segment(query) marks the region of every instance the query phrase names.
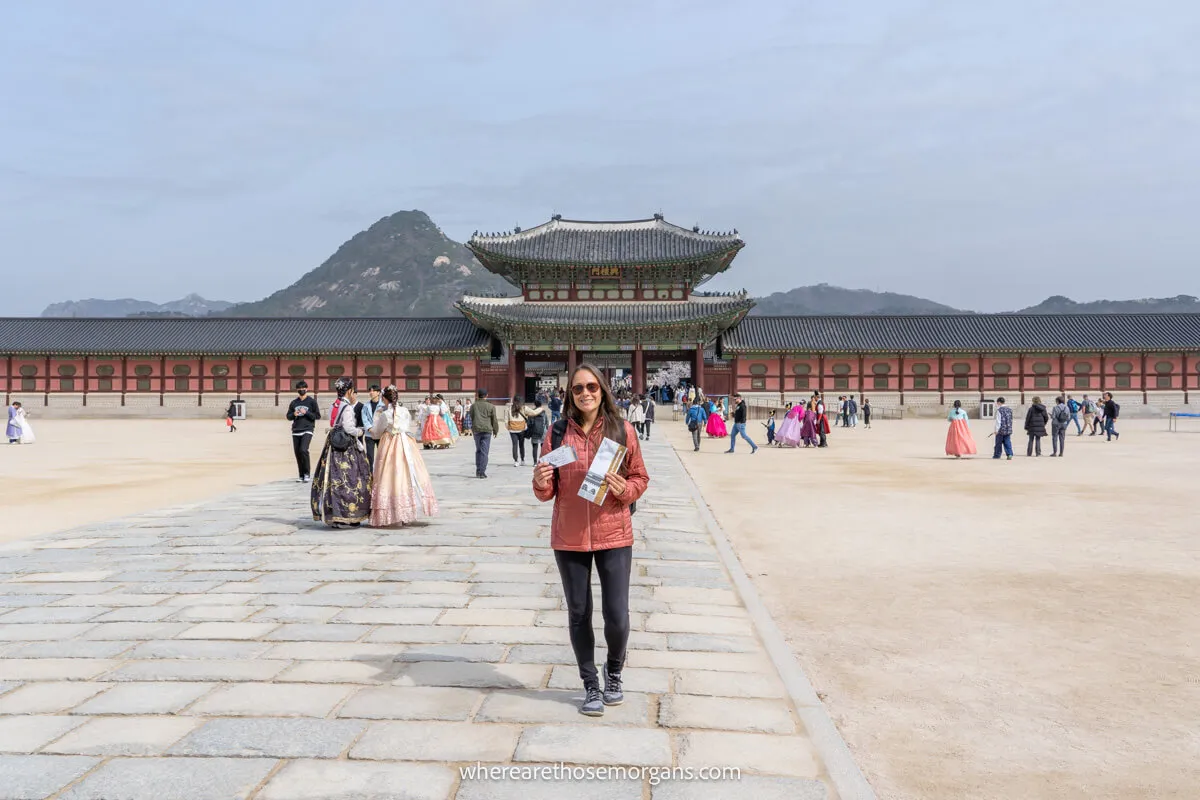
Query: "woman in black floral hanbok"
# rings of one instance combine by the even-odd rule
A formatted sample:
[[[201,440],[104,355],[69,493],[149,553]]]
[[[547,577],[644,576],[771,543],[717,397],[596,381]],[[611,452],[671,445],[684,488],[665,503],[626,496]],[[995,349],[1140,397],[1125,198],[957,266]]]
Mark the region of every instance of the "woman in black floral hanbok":
[[[319,461],[312,477],[311,508],[314,520],[323,521],[335,529],[345,525],[356,526],[369,519],[372,475],[362,438],[365,429],[356,426],[355,408],[357,395],[352,382],[342,377],[334,385],[338,397],[333,406],[326,438]],[[339,449],[333,445],[346,442],[350,445],[344,449]]]

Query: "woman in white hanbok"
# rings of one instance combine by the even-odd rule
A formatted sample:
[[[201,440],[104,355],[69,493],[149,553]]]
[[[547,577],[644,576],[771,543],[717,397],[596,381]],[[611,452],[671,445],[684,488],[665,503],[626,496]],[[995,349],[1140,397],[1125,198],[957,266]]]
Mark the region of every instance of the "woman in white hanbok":
[[[371,432],[378,440],[373,480],[370,525],[374,527],[400,526],[412,523],[420,516],[435,516],[439,511],[429,474],[411,433],[412,419],[411,413],[398,402],[398,389],[390,385],[383,393],[386,406],[376,412]]]
[[[25,410],[20,402],[15,402],[8,408],[8,419],[6,431],[10,444],[30,444],[36,441],[33,429],[27,418]]]

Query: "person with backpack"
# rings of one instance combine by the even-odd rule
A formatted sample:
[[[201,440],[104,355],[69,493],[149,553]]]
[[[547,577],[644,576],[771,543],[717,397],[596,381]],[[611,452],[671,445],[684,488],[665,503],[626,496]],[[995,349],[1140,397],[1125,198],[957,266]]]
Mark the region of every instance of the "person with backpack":
[[[644,432],[645,412],[641,396],[635,395],[631,400],[626,410],[626,418],[632,424],[640,440]]]
[[[1083,416],[1083,428],[1091,431],[1090,435],[1095,435],[1094,428],[1094,421],[1096,413],[1096,404],[1090,400],[1088,395],[1084,394],[1081,403],[1081,409]],[[1081,431],[1077,435],[1083,435],[1083,430],[1079,430]]]
[[[871,408],[869,399],[864,397],[862,408],[864,422],[865,428],[870,429],[871,427]]]
[[[515,396],[506,411],[506,427],[510,435],[514,467],[524,466],[526,457],[525,450],[525,442],[527,423],[523,400],[520,396]]]
[[[652,424],[655,422],[655,413],[656,405],[653,394],[648,394],[643,401],[643,438],[648,441]]]
[[[1119,418],[1120,406],[1115,401],[1111,392],[1105,392],[1103,396],[1104,400],[1104,428],[1106,435],[1106,441],[1111,441],[1115,436],[1119,441],[1119,434],[1115,429],[1116,420]]]
[[[687,427],[692,436],[694,448],[694,452],[700,452],[701,432],[705,429],[708,415],[699,397],[693,397],[686,416],[686,421]]]
[[[530,444],[530,458],[535,465],[539,457],[539,451],[547,430],[549,426],[547,422],[549,415],[548,409],[543,400],[544,395],[537,395],[535,399],[533,408],[524,410],[527,426],[526,431]]]
[[[1078,422],[1077,415],[1073,415],[1063,397],[1056,397],[1056,404],[1051,412],[1051,419],[1052,457],[1063,457],[1065,453],[1065,436],[1067,428],[1073,417]]]
[[[569,636],[586,694],[579,712],[589,716],[603,716],[605,706],[623,703],[622,676],[630,632],[629,599],[633,544],[632,511],[650,483],[638,439],[631,425],[622,419],[611,392],[598,369],[586,364],[577,367],[570,378],[563,419],[554,425],[551,438],[554,449],[565,446],[573,447],[578,459],[557,469],[544,463],[535,466],[532,491],[541,502],[554,501],[551,529],[551,542],[567,605]],[[606,437],[628,448],[621,469],[606,476],[607,492],[599,505],[578,494],[597,451]],[[603,693],[595,661],[595,633],[592,627],[593,604],[591,578],[593,563],[599,576],[606,651]]]
[[[847,402],[850,427],[857,427],[858,406],[854,395],[851,395]]]
[[[1075,423],[1077,430],[1077,436],[1082,434],[1082,426],[1079,416],[1082,406],[1078,401],[1074,400],[1071,395],[1067,395],[1067,400],[1066,404],[1071,416],[1071,420]]]
[[[1040,397],[1035,396],[1025,418],[1024,428],[1028,436],[1027,457],[1034,457],[1035,445],[1037,458],[1041,456],[1041,439],[1047,435],[1046,425],[1050,422],[1049,414]]]

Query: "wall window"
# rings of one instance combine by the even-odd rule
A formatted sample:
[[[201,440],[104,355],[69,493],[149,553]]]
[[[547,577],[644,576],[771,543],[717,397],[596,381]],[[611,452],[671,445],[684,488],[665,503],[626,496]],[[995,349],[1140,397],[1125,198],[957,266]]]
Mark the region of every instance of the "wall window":
[[[1127,374],[1123,375],[1117,375],[1115,379],[1117,388],[1131,388],[1131,376]]]
[[[1032,365],[1032,372],[1036,375],[1048,375],[1052,369],[1051,365],[1047,362],[1037,362]]]
[[[22,377],[21,382],[21,390],[25,392],[31,392],[36,391],[37,385],[36,376],[38,371],[36,366],[26,365],[19,368],[19,373]]]
[[[964,362],[959,362],[952,365],[952,373],[959,376],[970,375],[971,371],[971,364]]]
[[[210,370],[211,374],[215,377],[227,377],[230,373],[230,367],[227,365],[213,365]]]
[[[1034,389],[1050,389],[1050,380],[1048,376],[1034,376]]]
[[[224,378],[214,378],[212,384],[213,391],[219,392],[228,391],[228,380]]]
[[[912,364],[911,370],[913,375],[927,375],[931,373],[931,368],[929,364],[922,363]]]
[[[184,365],[175,365],[172,370],[173,375],[178,376],[187,376],[191,374],[191,370],[190,366]]]
[[[136,391],[151,391],[151,382],[150,377],[153,371],[152,367],[148,365],[139,365],[134,367],[134,373],[136,377]]]
[[[765,376],[768,371],[768,367],[763,364],[752,364],[749,369],[749,373],[754,376]]]
[[[115,371],[114,367],[107,365],[97,367],[96,371],[97,375],[103,377],[111,377],[114,375]]]
[[[957,390],[960,389],[969,389],[969,378],[956,376],[953,380],[953,388]]]
[[[267,391],[266,380],[261,378],[252,378],[250,381],[251,391],[259,392],[263,392]]]
[[[1088,362],[1075,362],[1072,368],[1073,372],[1078,375],[1082,375],[1089,374],[1092,370],[1092,365]]]
[[[1161,389],[1169,389],[1173,388],[1173,381],[1171,376],[1158,375],[1156,378],[1156,388]]]
[[[409,377],[405,379],[405,391],[420,391],[420,379]]]
[[[751,377],[751,390],[766,390],[766,379],[761,377]]]
[[[1120,374],[1131,374],[1133,370],[1133,366],[1132,362],[1124,361],[1122,362],[1116,362],[1113,366],[1113,372]]]
[[[75,382],[73,378],[60,378],[58,382],[59,384],[59,391],[68,392],[74,391]]]
[[[992,374],[998,376],[1011,374],[1011,365],[1004,362],[997,362],[992,364]]]
[[[918,377],[913,377],[913,388],[916,390],[927,390],[929,387],[929,379],[926,377]]]
[[[798,375],[794,377],[794,390],[808,390],[810,387],[810,380],[808,376],[802,376]]]
[[[834,375],[846,376],[851,373],[851,366],[843,363],[833,365],[832,371]]]
[[[78,373],[74,365],[60,365],[57,369],[59,376],[70,377],[74,376]]]
[[[268,375],[269,369],[264,365],[252,365],[249,370],[249,374],[254,377],[264,377]],[[300,374],[304,374],[302,370]]]
[[[371,365],[366,367],[364,372],[367,377],[372,378],[380,378],[383,374],[383,367],[376,365]]]
[[[834,390],[849,390],[849,379],[845,377],[834,377]]]
[[[1009,378],[997,376],[993,378],[993,384],[995,389],[1000,390],[1006,390],[1010,388],[1009,383]]]
[[[190,390],[190,380],[189,376],[191,372],[190,366],[184,365],[175,365],[172,370],[174,377],[174,391],[179,392],[186,392]]]
[[[151,391],[151,383],[150,379],[144,378],[138,378],[136,381],[136,391]]]
[[[113,380],[110,378],[100,378],[98,381],[98,391],[105,392],[109,392],[113,391]]]
[[[421,365],[410,364],[403,367],[403,375],[410,377],[419,376],[422,371]]]
[[[465,370],[462,365],[454,364],[446,367],[446,373],[450,376],[462,376]]]
[[[448,391],[462,391],[462,379],[453,377],[448,379]]]
[[[873,378],[873,388],[876,390],[889,390],[889,378],[885,375],[875,375]]]
[[[174,377],[174,391],[179,392],[186,392],[190,390],[190,378],[186,377]]]
[[[1076,375],[1074,378],[1074,388],[1079,389],[1091,389],[1091,378],[1087,375]]]

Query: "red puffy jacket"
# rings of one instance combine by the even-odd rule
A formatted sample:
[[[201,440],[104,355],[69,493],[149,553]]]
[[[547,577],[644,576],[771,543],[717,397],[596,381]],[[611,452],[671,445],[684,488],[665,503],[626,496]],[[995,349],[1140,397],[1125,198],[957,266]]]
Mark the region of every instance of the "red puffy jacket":
[[[544,502],[555,498],[551,532],[551,547],[556,550],[588,552],[633,545],[633,533],[629,506],[645,492],[649,482],[637,435],[631,425],[624,421],[627,451],[622,470],[627,482],[626,493],[619,498],[610,491],[602,505],[597,505],[578,495],[584,477],[604,436],[604,424],[602,416],[593,425],[589,435],[585,434],[575,421],[569,419],[562,444],[573,446],[578,454],[578,460],[559,469],[557,484],[552,483],[543,491],[534,486],[535,497]]]

